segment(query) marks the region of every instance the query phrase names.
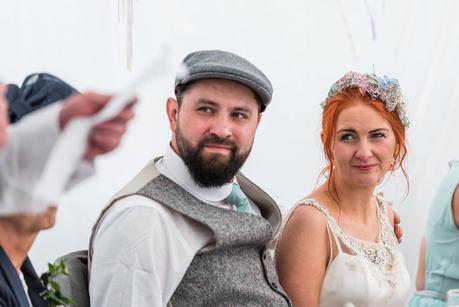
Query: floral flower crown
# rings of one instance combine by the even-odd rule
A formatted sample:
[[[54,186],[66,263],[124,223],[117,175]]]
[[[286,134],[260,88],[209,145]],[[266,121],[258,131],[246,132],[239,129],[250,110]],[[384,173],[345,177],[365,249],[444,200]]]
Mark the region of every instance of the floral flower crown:
[[[400,86],[397,79],[388,78],[387,76],[380,77],[374,74],[360,73],[351,71],[347,73],[332,85],[326,98],[320,105],[324,109],[329,98],[349,88],[358,88],[366,92],[372,99],[380,101],[384,103],[386,109],[390,112],[395,111],[401,121],[406,128],[408,128],[410,123],[406,114],[406,104],[401,92]]]

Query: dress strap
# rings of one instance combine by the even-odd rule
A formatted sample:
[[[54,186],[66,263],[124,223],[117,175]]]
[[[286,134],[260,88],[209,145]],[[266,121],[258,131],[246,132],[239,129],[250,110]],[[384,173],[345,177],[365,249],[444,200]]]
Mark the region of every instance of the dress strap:
[[[329,266],[333,259],[333,248],[332,235],[334,239],[336,244],[337,244],[336,237],[332,232],[331,228],[327,220],[326,221],[326,225],[329,242],[330,253],[328,262],[327,267]],[[338,244],[337,246],[338,250],[340,250],[340,246]],[[326,219],[325,217],[324,215],[324,219]]]
[[[377,194],[375,197],[378,203],[377,211],[378,219],[380,230],[380,238],[383,242],[388,240],[396,242],[397,241],[393,228],[393,226],[390,220],[389,221],[388,211],[387,207],[391,205],[391,202],[384,200],[382,194]]]
[[[332,236],[338,250],[338,254],[342,253],[342,249],[333,227],[333,221],[331,216],[326,207],[325,207],[315,200],[313,199],[305,199],[299,203],[301,204],[299,205],[309,205],[314,207],[319,210],[320,210],[323,215],[326,222],[327,230],[329,239],[330,247],[330,255],[328,264],[330,264],[333,259],[333,249]]]
[[[378,216],[383,217],[387,216],[387,209],[386,205],[391,203],[386,201],[385,201],[382,194],[381,193],[377,193],[379,194],[376,194],[375,199],[376,199],[378,204],[378,208],[377,213],[378,211]]]

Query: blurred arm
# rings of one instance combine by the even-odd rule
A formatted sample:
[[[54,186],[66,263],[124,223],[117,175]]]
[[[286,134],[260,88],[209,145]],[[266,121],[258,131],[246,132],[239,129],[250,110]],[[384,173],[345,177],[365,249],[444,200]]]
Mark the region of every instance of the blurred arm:
[[[456,225],[459,229],[459,185],[458,185],[455,190],[452,201],[452,207],[453,217]]]
[[[28,115],[10,127],[8,141],[4,149],[0,154],[0,215],[34,211],[34,204],[32,192],[40,177],[46,164],[49,155],[61,131],[71,119],[81,116],[90,116],[101,110],[112,96],[89,93],[85,94],[72,96],[62,103],[56,103],[43,108]],[[94,173],[92,161],[98,156],[114,150],[119,144],[126,130],[127,123],[133,118],[133,102],[112,119],[94,126],[89,135],[84,159],[75,172],[68,187],[81,181]]]
[[[424,289],[425,275],[425,246],[426,242],[424,237],[421,242],[419,253],[419,257],[417,274],[416,279],[416,290],[422,290]]]
[[[0,153],[0,214],[7,214],[33,211],[34,203],[31,193],[41,174],[53,145],[59,134],[59,128],[57,119],[61,108],[61,104],[54,104],[39,110],[25,117],[16,124],[10,126],[8,133],[8,141],[4,149]]]

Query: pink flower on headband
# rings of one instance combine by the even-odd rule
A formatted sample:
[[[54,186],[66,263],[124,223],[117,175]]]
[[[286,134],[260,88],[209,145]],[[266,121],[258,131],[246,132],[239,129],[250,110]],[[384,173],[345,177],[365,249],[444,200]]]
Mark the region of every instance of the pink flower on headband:
[[[366,90],[368,86],[368,82],[367,78],[363,75],[359,74],[355,74],[353,80],[356,86],[366,91]]]

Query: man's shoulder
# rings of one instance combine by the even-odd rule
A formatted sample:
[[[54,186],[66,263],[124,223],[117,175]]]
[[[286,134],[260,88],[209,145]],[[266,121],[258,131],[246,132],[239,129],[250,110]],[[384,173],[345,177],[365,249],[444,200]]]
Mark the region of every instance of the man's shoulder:
[[[163,214],[163,212],[168,211],[168,207],[165,206],[151,198],[139,194],[133,193],[122,197],[115,200],[111,209],[107,212],[107,216],[110,214],[120,214],[127,211],[134,212],[138,211],[147,214]]]
[[[99,252],[98,262],[106,256],[99,257],[102,253],[113,257],[113,250],[117,251],[121,254],[127,255],[147,249],[166,250],[178,247],[182,248],[188,245],[193,246],[197,245],[196,251],[205,246],[213,234],[207,228],[189,219],[185,216],[172,209],[144,196],[138,195],[132,195],[123,198],[117,201],[115,206],[112,207],[100,224],[93,244]]]
[[[116,200],[106,213],[104,218],[100,224],[101,228],[105,228],[126,229],[126,227],[131,228],[155,228],[160,224],[164,228],[174,227],[174,225],[178,219],[183,219],[182,215],[166,206],[152,199],[142,195],[136,194],[132,194],[123,197]]]
[[[149,161],[128,183],[113,196],[111,202],[119,198],[124,196],[133,194],[137,192],[144,186],[153,179],[159,176],[160,174],[155,165],[158,158],[154,158]]]

